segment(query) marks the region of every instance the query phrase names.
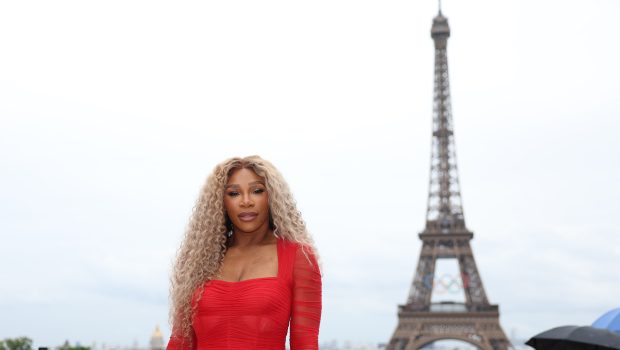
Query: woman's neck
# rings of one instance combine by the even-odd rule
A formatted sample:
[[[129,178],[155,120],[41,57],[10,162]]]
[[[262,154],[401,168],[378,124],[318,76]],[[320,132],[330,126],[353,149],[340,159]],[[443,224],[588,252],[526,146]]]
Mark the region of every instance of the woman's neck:
[[[266,244],[274,242],[276,238],[273,234],[273,231],[269,227],[265,227],[260,229],[253,232],[243,232],[239,230],[235,229],[232,236],[232,240],[231,247],[246,248],[248,247]]]

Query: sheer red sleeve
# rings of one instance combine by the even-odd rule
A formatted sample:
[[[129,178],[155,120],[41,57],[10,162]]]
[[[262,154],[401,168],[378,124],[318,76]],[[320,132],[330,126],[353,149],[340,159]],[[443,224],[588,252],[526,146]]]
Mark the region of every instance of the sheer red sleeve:
[[[318,337],[321,314],[322,300],[322,289],[321,276],[317,261],[310,248],[303,248],[299,246],[296,253],[293,268],[293,291],[292,310],[290,334],[290,346],[291,350],[318,350]],[[305,249],[307,256],[303,253]]]
[[[173,327],[172,334],[165,350],[196,350],[196,339],[195,334],[192,329],[191,336],[191,344],[189,339],[183,337],[179,330],[175,327]]]

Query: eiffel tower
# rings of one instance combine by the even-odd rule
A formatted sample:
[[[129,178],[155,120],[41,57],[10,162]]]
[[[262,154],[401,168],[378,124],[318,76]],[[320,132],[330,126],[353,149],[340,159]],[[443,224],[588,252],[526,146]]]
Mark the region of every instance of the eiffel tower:
[[[470,244],[474,234],[465,225],[458,177],[451,110],[447,53],[447,41],[450,35],[450,30],[447,19],[442,14],[440,6],[438,15],[434,18],[431,33],[435,48],[434,91],[432,149],[426,227],[418,236],[423,242],[415,275],[406,304],[398,306],[398,323],[386,350],[412,350],[422,348],[437,340],[451,339],[464,341],[483,350],[502,350],[513,349],[499,323],[499,307],[488,302]],[[460,273],[460,281],[466,302],[431,302],[435,278],[435,267],[438,259],[453,259],[458,262]]]

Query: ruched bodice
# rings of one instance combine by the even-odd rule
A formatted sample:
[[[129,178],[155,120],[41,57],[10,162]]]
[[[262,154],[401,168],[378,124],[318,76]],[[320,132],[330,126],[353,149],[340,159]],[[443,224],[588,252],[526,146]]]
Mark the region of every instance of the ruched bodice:
[[[296,243],[278,239],[277,245],[278,265],[278,276],[258,278],[234,282],[212,280],[205,283],[203,292],[197,303],[196,313],[193,317],[193,346],[182,346],[186,343],[174,331],[166,350],[258,349],[284,350],[289,323],[291,328],[290,343],[291,350],[318,350],[318,334],[321,311],[321,277],[317,262],[311,250]]]

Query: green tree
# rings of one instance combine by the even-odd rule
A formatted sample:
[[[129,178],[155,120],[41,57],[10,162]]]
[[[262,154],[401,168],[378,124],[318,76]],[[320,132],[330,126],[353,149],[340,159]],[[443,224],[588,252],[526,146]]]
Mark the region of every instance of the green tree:
[[[19,337],[17,338],[7,338],[3,340],[5,341],[0,342],[0,350],[32,350],[32,340],[27,337]]]
[[[56,348],[56,350],[90,350],[90,347],[87,347],[81,346],[77,344],[75,346],[71,346],[68,340],[64,342],[64,344]]]

